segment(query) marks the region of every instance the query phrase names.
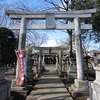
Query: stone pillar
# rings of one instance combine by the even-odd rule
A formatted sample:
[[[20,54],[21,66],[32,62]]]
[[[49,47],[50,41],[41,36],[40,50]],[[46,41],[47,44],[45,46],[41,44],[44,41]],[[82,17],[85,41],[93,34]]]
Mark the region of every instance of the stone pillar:
[[[58,70],[58,55],[56,55],[56,70]]]
[[[39,62],[38,66],[39,64],[38,68],[39,74],[41,70],[42,59],[41,58],[42,54],[42,50],[40,50],[39,55]]]
[[[40,71],[41,73],[45,71],[45,56],[46,55],[42,54],[41,65]]]
[[[27,60],[27,82],[32,82],[33,80],[33,70],[32,69],[34,65],[34,60],[33,60],[31,55],[28,55]]]
[[[45,64],[44,57],[45,59],[45,55],[43,53],[43,60],[42,58],[43,64]]]
[[[80,92],[88,92],[88,81],[86,80],[82,80],[84,79],[84,75],[83,60],[83,55],[82,48],[81,35],[80,22],[78,17],[77,16],[74,20],[75,30],[75,41],[76,53],[76,57],[77,71],[77,79],[74,80],[74,85],[70,86],[72,87],[68,89],[71,89],[68,91],[72,91],[70,92],[74,93],[73,96],[76,96],[74,94],[76,94],[75,92],[79,93]]]
[[[20,50],[25,49],[26,37],[26,18],[23,17],[21,20],[20,33],[19,38],[19,42],[18,49]]]
[[[83,52],[82,48],[81,35],[80,23],[79,18],[75,18],[74,20],[75,28],[75,42],[76,52],[76,56],[77,70],[77,79],[82,80],[83,80],[84,76],[83,62]]]
[[[25,49],[26,37],[26,18],[22,18],[21,21],[20,31],[19,38],[18,50],[24,50]],[[17,62],[16,75],[16,79],[18,79],[18,71],[19,73],[18,69],[19,70],[18,66],[18,62]]]
[[[18,50],[24,50],[25,49],[26,35],[26,18],[22,18],[21,21],[20,30],[19,39]],[[19,70],[18,62],[17,61],[16,73],[16,77],[13,81],[12,79],[12,86],[16,86],[16,82],[18,78]]]
[[[86,99],[89,100],[100,100],[100,67],[98,66],[96,67],[94,67],[94,69],[96,73],[96,77],[95,81],[91,82],[89,82],[89,88],[90,92],[89,90],[90,94],[90,98]]]
[[[18,50],[20,50],[25,49],[25,45],[26,37],[26,18],[22,18],[21,21],[20,31],[19,38]],[[16,80],[18,77],[18,71],[19,73],[18,69],[19,70],[18,66],[18,62],[17,62],[16,75]]]
[[[59,53],[59,69],[60,71],[59,73],[61,76],[62,72],[62,50],[60,50]]]
[[[67,60],[67,65],[68,63],[67,68],[68,66],[67,71],[67,81],[69,82],[73,82],[75,78],[76,80],[77,76],[77,71],[76,60],[73,56],[73,58],[70,58],[68,62]],[[70,60],[70,64],[69,62]]]

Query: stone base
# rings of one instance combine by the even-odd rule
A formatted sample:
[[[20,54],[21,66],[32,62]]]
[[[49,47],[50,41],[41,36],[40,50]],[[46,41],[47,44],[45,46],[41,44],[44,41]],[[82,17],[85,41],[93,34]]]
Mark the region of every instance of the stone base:
[[[89,91],[88,86],[88,81],[86,81],[75,79],[74,84],[73,86],[72,84],[74,91],[78,92],[82,92]]]
[[[76,80],[77,77],[77,73],[73,72],[69,72],[67,75],[67,81],[69,82],[73,82],[75,78]]]
[[[0,100],[9,100],[11,95],[10,96],[10,91],[11,81],[5,80],[0,80]]]
[[[75,79],[73,86],[72,84],[70,88],[69,86],[69,91],[73,97],[76,97],[78,93],[79,94],[83,94],[81,93],[85,94],[89,93],[88,85],[88,81],[86,81]]]
[[[11,92],[14,94],[16,94],[23,97],[24,98],[26,98],[29,93],[32,89],[32,88],[31,84],[30,87],[26,82],[26,85],[24,86],[12,86],[11,88]],[[14,80],[14,82],[15,82],[15,81]]]
[[[24,98],[26,98],[29,93],[32,89],[32,85],[30,85],[27,83],[26,83],[22,86],[20,86],[16,85],[17,79],[13,79],[15,80],[12,80],[11,91],[13,94],[16,94]]]
[[[17,79],[14,79],[12,80],[11,89],[13,89],[21,91],[28,90],[29,86],[28,83],[26,83],[22,86],[20,86],[16,85]]]
[[[33,81],[33,70],[27,70],[27,80],[28,82]]]
[[[17,79],[13,79],[12,82],[11,86],[12,84],[12,87],[14,87],[16,86]]]
[[[24,90],[26,89],[23,87],[11,87],[11,91],[13,95],[13,93],[18,94],[19,94],[19,95],[24,97],[25,99],[27,96],[28,90]]]
[[[15,86],[17,87],[11,87],[11,91],[17,91],[18,92],[26,90],[25,87],[21,87]]]
[[[75,89],[74,87],[75,91],[79,92],[78,91],[80,92],[83,91],[89,91],[88,86],[88,81],[86,80],[87,81],[79,80],[75,79],[75,86],[74,84]]]

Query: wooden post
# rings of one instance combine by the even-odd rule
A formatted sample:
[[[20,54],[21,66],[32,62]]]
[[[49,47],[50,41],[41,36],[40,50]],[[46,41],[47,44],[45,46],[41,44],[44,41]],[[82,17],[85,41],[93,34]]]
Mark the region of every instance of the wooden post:
[[[81,35],[80,22],[78,17],[76,17],[75,19],[74,17],[75,31],[75,42],[76,52],[76,56],[77,70],[77,79],[82,80],[83,80],[84,76],[84,72],[83,63],[83,55],[82,48]]]

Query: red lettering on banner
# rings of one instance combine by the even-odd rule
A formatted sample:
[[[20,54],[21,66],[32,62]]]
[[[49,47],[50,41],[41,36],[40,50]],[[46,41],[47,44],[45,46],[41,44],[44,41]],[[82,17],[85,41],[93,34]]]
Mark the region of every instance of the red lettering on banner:
[[[23,62],[25,61],[23,61],[25,57],[25,50],[18,50],[17,49],[16,54],[18,61],[19,71],[18,75],[19,73],[17,83],[16,84],[20,86],[25,84],[26,81],[24,73],[24,63]]]

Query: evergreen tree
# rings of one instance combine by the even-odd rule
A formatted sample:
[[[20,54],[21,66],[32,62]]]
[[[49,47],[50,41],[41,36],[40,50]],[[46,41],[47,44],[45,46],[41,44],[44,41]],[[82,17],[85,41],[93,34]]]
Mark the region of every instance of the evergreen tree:
[[[0,63],[1,65],[5,65],[9,64],[9,65],[14,63],[15,62],[16,62],[15,48],[15,42],[16,44],[15,40],[16,42],[15,37],[13,33],[13,32],[6,28],[2,27],[0,29]]]
[[[100,42],[100,0],[74,0],[71,5],[71,7],[70,5],[71,9],[76,10],[91,9],[96,8],[97,9],[97,13],[93,15],[92,19],[89,18],[89,19],[84,20],[86,24],[87,23],[91,23],[93,26],[93,30],[92,31],[88,30],[90,31],[86,31],[84,32],[83,30],[83,33],[89,33],[87,32],[91,33],[89,35],[90,39],[95,41],[96,42]]]

